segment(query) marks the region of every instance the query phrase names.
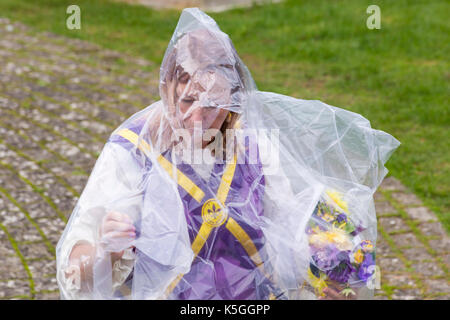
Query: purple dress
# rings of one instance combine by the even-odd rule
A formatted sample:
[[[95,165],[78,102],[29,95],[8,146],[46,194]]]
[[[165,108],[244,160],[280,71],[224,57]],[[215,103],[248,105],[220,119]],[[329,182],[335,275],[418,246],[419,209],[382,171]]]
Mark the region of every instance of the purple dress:
[[[178,189],[184,206],[189,235],[195,256],[189,272],[180,276],[167,288],[165,298],[187,300],[196,299],[200,300],[213,299],[252,299],[250,300],[285,298],[270,279],[270,266],[264,248],[265,241],[261,228],[263,211],[264,177],[259,156],[256,164],[249,164],[247,150],[241,154],[246,159],[234,165],[215,163],[210,178],[206,181],[199,176],[189,164],[181,162],[176,168],[190,181],[190,189],[179,182]],[[119,135],[113,135],[109,141],[118,143],[127,149],[134,148],[133,142]],[[137,249],[137,259],[148,260],[148,264],[155,263]],[[169,163],[171,150],[162,154],[164,163]],[[141,126],[128,128],[135,133],[139,134]],[[145,166],[151,167],[151,161],[146,157]],[[137,156],[142,156],[142,152],[137,149]],[[127,281],[131,283],[131,276]]]

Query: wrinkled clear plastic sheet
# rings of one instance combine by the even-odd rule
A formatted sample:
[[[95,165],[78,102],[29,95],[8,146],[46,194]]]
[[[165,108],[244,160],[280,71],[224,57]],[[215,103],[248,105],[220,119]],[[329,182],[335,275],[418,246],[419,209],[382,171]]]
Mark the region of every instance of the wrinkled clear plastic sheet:
[[[400,143],[390,135],[371,128],[369,121],[357,114],[316,101],[298,99],[274,93],[258,91],[250,73],[238,56],[229,37],[219,29],[215,21],[198,9],[184,9],[165,54],[160,73],[160,100],[132,116],[113,132],[101,153],[57,247],[57,276],[62,299],[312,299],[322,295],[325,287],[338,284],[343,293],[363,298],[370,297],[376,276],[375,256],[377,228],[373,194],[387,172],[384,164]]]

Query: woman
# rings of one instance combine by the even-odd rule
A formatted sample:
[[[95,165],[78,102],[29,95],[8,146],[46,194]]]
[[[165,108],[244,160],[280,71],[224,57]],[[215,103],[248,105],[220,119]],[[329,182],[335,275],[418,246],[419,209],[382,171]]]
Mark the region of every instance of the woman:
[[[315,101],[310,102],[258,91],[249,72],[238,56],[230,40],[210,17],[197,9],[184,9],[165,55],[161,68],[160,94],[162,99],[133,116],[114,131],[99,158],[57,247],[58,277],[62,298],[209,299],[300,299],[315,298],[313,291],[324,298],[345,298],[339,279],[332,271],[324,281],[315,259],[324,247],[322,243],[309,241],[319,237],[307,226],[315,217],[320,220],[320,204],[344,215],[338,204],[350,200],[350,207],[347,211],[357,212],[356,219],[361,227],[356,238],[376,240],[376,224],[372,194],[386,173],[383,164],[398,144],[396,140],[382,132],[370,129],[368,122],[360,116]],[[327,197],[330,188],[340,190],[343,198]],[[331,270],[344,261],[339,257],[326,265]]]

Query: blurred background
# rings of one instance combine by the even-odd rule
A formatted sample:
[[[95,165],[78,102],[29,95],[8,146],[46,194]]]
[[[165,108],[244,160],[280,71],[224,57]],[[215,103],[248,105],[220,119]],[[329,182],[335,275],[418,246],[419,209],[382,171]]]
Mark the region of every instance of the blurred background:
[[[205,10],[231,38],[239,54],[250,70],[260,90],[271,91],[304,99],[315,99],[359,113],[370,120],[373,127],[394,135],[402,144],[387,164],[390,174],[375,196],[379,225],[378,260],[382,273],[381,287],[376,293],[376,299],[448,299],[450,295],[448,268],[450,259],[448,231],[450,226],[449,82],[450,5],[448,1],[288,0],[284,1],[218,0],[76,0],[0,0],[0,262],[0,299],[55,299],[59,297],[55,276],[55,247],[99,153],[111,132],[126,118],[158,99],[159,66],[183,7],[197,6]],[[66,8],[74,3],[80,8],[81,29],[68,29]],[[366,11],[371,4],[380,8],[380,29],[369,29],[366,22],[372,14]]]

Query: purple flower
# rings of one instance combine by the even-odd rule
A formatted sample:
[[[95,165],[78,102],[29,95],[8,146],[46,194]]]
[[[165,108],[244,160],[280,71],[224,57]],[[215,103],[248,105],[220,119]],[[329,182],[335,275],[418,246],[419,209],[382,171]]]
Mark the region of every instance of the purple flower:
[[[355,236],[365,230],[366,228],[361,225],[358,225],[354,231],[350,233],[353,236]]]
[[[350,261],[350,256],[349,258],[350,251],[341,251],[338,256],[338,258],[340,262],[335,268],[327,272],[327,276],[332,280],[336,281],[340,283],[346,283],[348,280],[351,274],[357,270],[352,266],[352,265]]]
[[[359,269],[359,270],[358,274],[359,278],[365,282],[372,276],[375,270],[373,266],[375,265],[375,262],[371,254],[366,254],[362,263]]]
[[[344,214],[342,213],[338,215],[337,218],[338,223],[347,222],[347,216]]]
[[[360,243],[360,245],[361,247],[364,252],[373,252],[374,248],[373,250],[373,245],[371,241],[369,240],[365,240]]]
[[[339,264],[339,256],[340,252],[335,245],[331,244],[319,249],[313,248],[313,253],[312,258],[314,263],[317,268],[323,271],[331,270],[337,265]]]

